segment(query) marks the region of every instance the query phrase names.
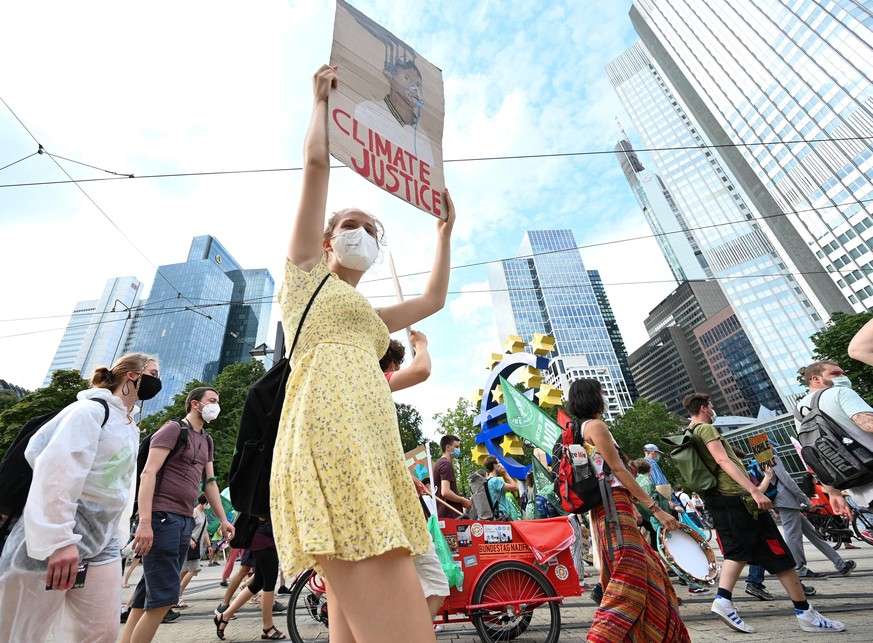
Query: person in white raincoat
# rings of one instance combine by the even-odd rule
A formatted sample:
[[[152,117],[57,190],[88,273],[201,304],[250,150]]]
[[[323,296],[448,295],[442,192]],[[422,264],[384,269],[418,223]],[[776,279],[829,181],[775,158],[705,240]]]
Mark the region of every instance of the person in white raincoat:
[[[0,641],[43,642],[51,631],[54,643],[115,643],[120,627],[117,608],[121,593],[119,527],[129,517],[140,431],[131,416],[139,410],[135,405],[138,399],[151,399],[160,388],[157,360],[147,355],[136,353],[122,356],[111,369],[100,367],[95,370],[90,388],[77,394],[79,398],[33,434],[24,455],[34,470],[33,480],[22,516],[11,531],[0,558]],[[72,589],[80,562],[88,562],[84,587]],[[94,399],[105,401],[109,410],[105,425],[106,409]]]

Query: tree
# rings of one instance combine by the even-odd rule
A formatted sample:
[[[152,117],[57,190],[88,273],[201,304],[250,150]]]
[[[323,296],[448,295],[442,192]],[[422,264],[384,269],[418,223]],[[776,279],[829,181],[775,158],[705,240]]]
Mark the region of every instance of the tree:
[[[811,340],[814,346],[814,352],[813,357],[816,361],[827,360],[836,362],[846,371],[852,382],[852,388],[862,397],[869,400],[873,393],[873,367],[854,360],[848,356],[847,349],[849,343],[858,330],[873,317],[873,313],[849,314],[838,312],[833,314],[825,329],[811,336]],[[802,385],[806,387],[806,382],[800,378]]]
[[[471,455],[475,445],[476,430],[473,424],[475,412],[469,399],[460,397],[454,406],[443,413],[437,413],[433,417],[439,425],[438,432],[443,435],[457,435],[461,441],[461,457],[457,459],[457,483],[460,494],[470,496],[470,489],[468,479],[470,474],[479,468],[472,460]],[[439,453],[437,457],[443,455]]]
[[[145,433],[154,432],[170,419],[180,419],[186,417],[185,401],[189,392],[199,386],[212,386],[219,392],[221,412],[218,418],[208,424],[207,429],[213,439],[214,447],[214,466],[218,484],[220,489],[227,486],[227,479],[236,443],[236,437],[243,404],[250,388],[265,372],[264,364],[257,360],[229,364],[216,378],[215,383],[205,383],[195,380],[189,382],[181,392],[175,396],[171,405],[143,420],[141,426]]]
[[[608,423],[614,439],[631,461],[644,456],[644,446],[650,442],[660,446],[659,439],[663,436],[679,434],[686,424],[681,417],[668,411],[665,405],[659,402],[652,402],[640,397],[625,413]],[[683,479],[667,457],[658,461],[666,476],[671,483],[679,482]]]
[[[418,410],[410,404],[402,403],[395,403],[403,451],[407,452],[424,443],[424,438],[421,429],[421,425],[423,420]]]
[[[27,394],[20,398],[11,406],[0,412],[0,452],[5,452],[19,431],[27,421],[33,418],[62,408],[74,402],[78,393],[88,387],[88,382],[81,378],[80,372],[76,370],[58,370],[53,373],[50,385]]]

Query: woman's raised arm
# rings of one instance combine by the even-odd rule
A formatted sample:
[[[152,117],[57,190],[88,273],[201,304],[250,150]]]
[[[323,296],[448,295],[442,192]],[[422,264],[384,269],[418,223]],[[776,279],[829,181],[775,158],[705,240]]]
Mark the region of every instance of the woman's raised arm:
[[[298,208],[292,230],[292,234],[288,250],[288,259],[302,270],[309,271],[318,263],[323,252],[322,243],[330,168],[328,137],[328,97],[331,89],[337,87],[338,79],[335,66],[322,65],[313,77],[313,106],[311,119],[304,143],[303,181]]]
[[[447,219],[437,221],[437,246],[433,269],[421,296],[379,310],[380,316],[391,333],[412,325],[444,308],[450,275],[451,234],[455,220],[455,207],[447,189],[444,194],[447,210]]]

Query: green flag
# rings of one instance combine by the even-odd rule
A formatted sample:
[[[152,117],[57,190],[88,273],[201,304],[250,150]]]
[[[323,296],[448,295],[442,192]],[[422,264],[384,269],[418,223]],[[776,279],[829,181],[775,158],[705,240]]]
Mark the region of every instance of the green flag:
[[[535,404],[529,400],[511,384],[501,376],[500,381],[506,407],[507,421],[515,434],[549,453],[561,435],[561,427],[554,421]]]
[[[535,492],[537,496],[541,496],[547,500],[556,510],[562,514],[566,513],[561,508],[560,501],[555,494],[553,480],[550,473],[538,459],[534,457],[532,460],[532,473],[534,481]]]

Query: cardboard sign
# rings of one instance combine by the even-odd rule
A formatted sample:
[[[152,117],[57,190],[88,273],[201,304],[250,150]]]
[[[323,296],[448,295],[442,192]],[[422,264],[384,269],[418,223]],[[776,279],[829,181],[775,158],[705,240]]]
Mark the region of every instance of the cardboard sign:
[[[343,0],[337,0],[333,45],[330,65],[338,65],[339,87],[331,92],[329,106],[329,146],[333,156],[379,187],[432,215],[445,219],[442,144],[444,113],[444,95],[441,71],[418,54],[414,49]]]
[[[432,462],[426,445],[421,445],[405,453],[405,459],[406,465],[412,475],[419,480],[430,478],[432,482]]]
[[[775,467],[776,463],[773,449],[768,440],[767,434],[765,433],[749,438],[749,443],[757,463],[762,467],[766,466]]]

